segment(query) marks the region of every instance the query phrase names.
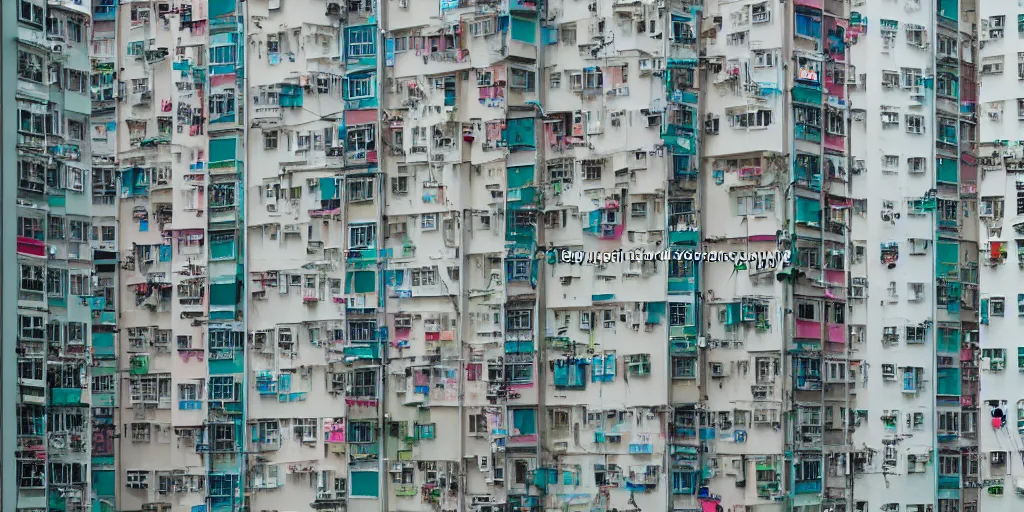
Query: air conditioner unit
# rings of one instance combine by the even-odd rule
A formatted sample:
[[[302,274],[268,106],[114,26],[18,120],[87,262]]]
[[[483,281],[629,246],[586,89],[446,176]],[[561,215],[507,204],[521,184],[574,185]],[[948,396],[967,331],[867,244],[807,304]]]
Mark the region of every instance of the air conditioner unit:
[[[398,7],[404,9],[408,8],[408,0],[398,0]]]

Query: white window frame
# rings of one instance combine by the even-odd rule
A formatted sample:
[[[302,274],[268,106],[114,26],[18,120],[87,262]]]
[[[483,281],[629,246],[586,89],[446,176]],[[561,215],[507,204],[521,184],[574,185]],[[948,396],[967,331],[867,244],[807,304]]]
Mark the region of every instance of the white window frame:
[[[419,269],[415,269],[411,270],[411,286],[417,287],[420,286],[433,286],[438,284],[438,271],[434,268],[423,268]]]
[[[348,237],[349,247],[365,247],[370,248],[375,247],[376,227],[373,223],[365,223],[363,224],[354,224],[349,226],[348,233]]]

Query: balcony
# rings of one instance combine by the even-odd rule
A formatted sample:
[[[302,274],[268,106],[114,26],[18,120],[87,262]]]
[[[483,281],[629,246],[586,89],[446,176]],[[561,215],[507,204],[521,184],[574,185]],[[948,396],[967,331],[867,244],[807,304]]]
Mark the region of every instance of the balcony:
[[[677,356],[696,355],[697,351],[697,345],[696,340],[693,336],[688,338],[680,339],[672,339],[670,342],[670,351],[672,356]]]
[[[83,389],[79,388],[52,388],[50,391],[50,406],[78,406],[83,405],[82,400]]]
[[[818,494],[822,492],[822,483],[820,479],[811,480],[797,481],[795,485],[794,492],[797,494]]]
[[[343,353],[346,360],[375,360],[380,359],[380,344],[375,344],[357,345],[351,345],[344,348]]]
[[[779,483],[775,481],[769,482],[759,482],[757,484],[757,497],[764,499],[772,499],[772,497],[778,495],[780,488]]]
[[[960,475],[946,475],[940,474],[938,477],[938,488],[945,490],[945,489],[956,490],[960,489]]]
[[[810,372],[802,372],[795,375],[795,385],[798,390],[807,391],[818,391],[822,389],[822,381],[820,373]]]

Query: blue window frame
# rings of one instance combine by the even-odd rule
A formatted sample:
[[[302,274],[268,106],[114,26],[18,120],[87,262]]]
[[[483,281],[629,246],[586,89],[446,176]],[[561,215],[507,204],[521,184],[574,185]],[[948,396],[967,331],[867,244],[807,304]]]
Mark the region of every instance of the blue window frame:
[[[368,77],[353,78],[349,78],[347,82],[346,93],[346,99],[361,99],[373,97],[372,77]]]
[[[613,382],[616,375],[616,355],[612,352],[604,355],[596,355],[591,358],[591,382]]]
[[[237,48],[233,45],[224,45],[222,46],[215,46],[210,48],[210,64],[215,65],[234,64],[236,61]]]
[[[917,369],[915,368],[908,367],[903,369],[903,391],[906,393],[916,393],[918,389],[917,386]]]
[[[218,497],[233,496],[236,488],[238,475],[225,475],[210,475],[209,477],[210,495]]]
[[[797,35],[809,38],[817,39],[821,38],[821,17],[813,14],[797,13],[795,16],[795,30]]]
[[[672,473],[672,493],[674,494],[693,495],[696,490],[696,473],[676,471]]]
[[[557,360],[553,362],[554,385],[557,389],[583,389],[586,387],[585,364],[582,360],[576,361]]]
[[[432,424],[417,424],[414,426],[415,434],[416,439],[435,439],[435,432],[436,428],[435,424],[431,423]]]
[[[372,25],[356,27],[349,28],[346,32],[346,57],[364,57],[375,56],[376,52],[375,48],[376,36],[376,27]]]
[[[511,259],[506,260],[507,279],[510,281],[526,281],[530,279],[531,275],[531,262],[529,259],[521,258]]]
[[[218,377],[210,377],[209,384],[209,394],[210,400],[218,400],[233,401],[235,398],[235,385],[234,378],[230,376],[220,376]]]

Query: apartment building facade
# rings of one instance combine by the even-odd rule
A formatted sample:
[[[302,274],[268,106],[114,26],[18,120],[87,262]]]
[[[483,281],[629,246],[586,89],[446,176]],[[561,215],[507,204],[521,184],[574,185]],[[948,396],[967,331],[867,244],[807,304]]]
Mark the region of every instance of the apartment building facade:
[[[990,418],[1019,409],[1005,363],[1012,329],[1005,319],[1007,242],[1001,224],[1017,147],[1001,108],[1009,91],[1004,7],[963,2],[778,0],[550,0],[154,0],[69,2],[18,0],[17,331],[17,471],[17,510],[348,511],[642,510],[764,512],[977,512],[979,507],[1013,508],[1014,426],[987,431]],[[777,254],[768,263],[692,256],[722,253]],[[566,261],[580,251],[609,256],[594,266]],[[687,253],[679,259],[629,258],[627,254]]]
[[[91,146],[89,141],[92,106],[90,94],[90,8],[79,3],[28,1],[4,5],[4,64],[11,67],[4,113],[15,121],[5,132],[5,166],[11,179],[4,186],[5,219],[12,222],[3,229],[13,243],[5,244],[5,268],[17,269],[3,277],[14,292],[5,296],[5,340],[11,340],[7,356],[16,372],[8,372],[11,407],[5,411],[13,421],[5,439],[5,477],[4,506],[24,510],[60,509],[82,511],[91,509],[92,428],[107,412],[92,395],[91,369],[108,366],[114,341],[115,305],[112,298],[115,263],[113,212],[93,209],[95,202],[90,190]]]
[[[1021,315],[1021,296],[1016,286],[1020,261],[1020,217],[1022,209],[1019,192],[1020,144],[1014,125],[1021,117],[1021,102],[1014,91],[1024,77],[1022,54],[1014,34],[1021,31],[1019,15],[997,4],[983,3],[978,6],[978,72],[981,88],[978,113],[980,133],[977,165],[979,169],[978,205],[981,275],[982,283],[980,329],[981,424],[979,428],[982,448],[979,455],[981,508],[985,510],[1006,510],[1014,507],[1024,492],[1024,482],[1014,475],[1022,465],[1017,447],[1024,404],[1013,392],[1024,356],[1014,342],[1013,317]],[[1007,311],[1007,301],[1012,305],[1015,299],[1018,307]],[[1009,25],[1016,15],[1018,26]]]

